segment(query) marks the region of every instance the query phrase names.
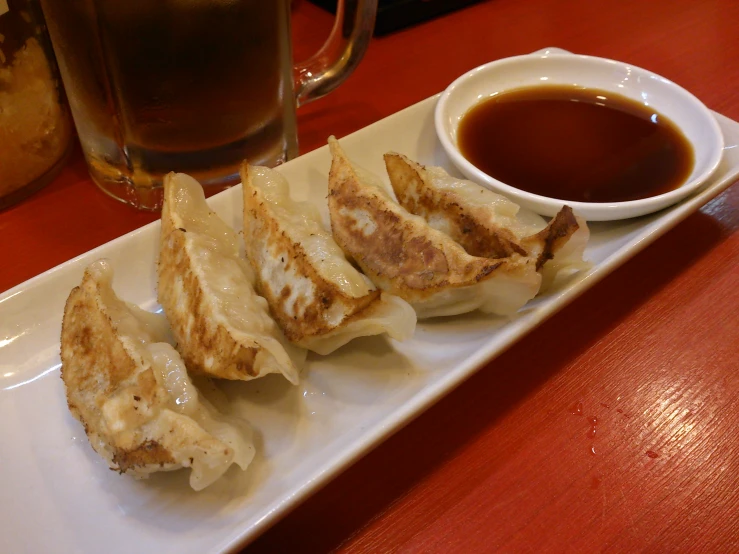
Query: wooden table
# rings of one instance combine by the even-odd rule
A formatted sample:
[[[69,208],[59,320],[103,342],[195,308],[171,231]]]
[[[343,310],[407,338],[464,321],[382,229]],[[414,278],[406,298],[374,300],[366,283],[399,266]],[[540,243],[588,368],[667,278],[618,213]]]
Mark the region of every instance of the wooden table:
[[[495,360],[410,425],[354,465],[251,545],[247,552],[383,552],[396,550],[426,552],[739,552],[739,188],[734,186]],[[302,152],[321,146],[328,134],[345,135],[444,89],[456,76],[481,63],[550,46],[627,61],[662,74],[689,89],[712,108],[739,121],[739,3],[734,0],[491,0],[375,41],[357,72],[335,93],[300,110],[299,123]],[[78,152],[56,182],[24,203],[0,213],[1,291],[154,219],[108,199],[93,186]],[[296,58],[306,57],[327,36],[332,17],[307,2],[296,2],[294,25]]]

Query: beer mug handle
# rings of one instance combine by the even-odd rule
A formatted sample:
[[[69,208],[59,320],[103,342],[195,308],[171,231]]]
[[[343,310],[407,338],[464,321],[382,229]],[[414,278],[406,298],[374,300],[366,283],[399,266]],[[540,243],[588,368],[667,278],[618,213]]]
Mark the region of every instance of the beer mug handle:
[[[374,29],[378,0],[338,0],[335,23],[328,39],[317,53],[304,62],[297,64],[294,69],[296,104],[300,106],[326,95],[340,85],[352,72],[361,60],[367,48]]]

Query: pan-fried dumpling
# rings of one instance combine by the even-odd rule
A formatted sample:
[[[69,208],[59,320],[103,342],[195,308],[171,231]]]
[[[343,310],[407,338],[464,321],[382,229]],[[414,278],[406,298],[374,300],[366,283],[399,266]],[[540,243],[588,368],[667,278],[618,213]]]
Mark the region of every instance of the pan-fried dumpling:
[[[354,168],[332,136],[329,140],[332,157],[329,184],[328,204],[334,238],[347,255],[351,256],[376,285],[407,300],[415,308],[419,318],[454,315],[476,310],[503,315],[512,315],[538,292],[541,281],[533,260],[525,257],[494,259],[471,256],[447,235],[430,227],[423,218],[410,214],[397,203],[390,192],[375,179],[365,179],[366,172]]]
[[[387,153],[384,157],[391,184],[399,203],[410,212],[422,217],[434,228],[447,234],[462,246],[471,255],[492,258],[505,258],[515,255],[527,256],[535,259],[539,270],[543,270],[548,278],[565,268],[579,269],[590,265],[583,262],[583,252],[589,237],[589,231],[585,221],[575,216],[567,205],[547,224],[542,217],[519,206],[510,200],[471,181],[455,178],[439,167],[426,167],[396,153]]]
[[[347,261],[342,251],[321,223],[317,208],[309,202],[296,202],[290,196],[288,182],[279,172],[265,167],[243,165],[241,173],[244,199],[244,239],[247,255],[255,272],[257,291],[268,300],[272,314],[289,340],[298,345],[321,354],[328,354],[357,337],[386,333],[394,339],[402,340],[412,337],[415,328],[416,315],[412,307],[399,297],[378,290],[372,282]]]
[[[254,292],[252,269],[240,256],[238,235],[208,208],[202,188],[197,181],[187,175],[171,173],[165,179],[160,252],[158,267],[158,298],[170,323],[180,353],[191,372],[225,379],[248,380],[272,373],[281,373],[295,385],[299,378],[296,366],[305,359],[306,351],[290,344],[269,314],[267,301]]]
[[[111,469],[138,477],[146,477],[152,472],[191,467],[190,484],[196,490],[201,490],[217,479],[234,463],[246,470],[254,455],[250,429],[245,422],[218,412],[203,398],[190,380],[181,357],[167,341],[169,335],[165,318],[161,315],[148,313],[119,299],[111,288],[112,270],[104,259],[91,264],[86,270],[81,285],[72,290],[66,303],[61,336],[62,379],[65,383],[69,410],[82,424],[93,449],[107,461]]]

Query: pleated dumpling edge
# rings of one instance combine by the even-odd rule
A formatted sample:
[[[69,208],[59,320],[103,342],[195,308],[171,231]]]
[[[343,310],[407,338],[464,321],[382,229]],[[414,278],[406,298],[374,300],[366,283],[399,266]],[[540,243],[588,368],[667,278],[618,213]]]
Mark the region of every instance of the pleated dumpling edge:
[[[376,184],[377,179],[365,180],[365,171],[356,170],[334,137],[328,140],[332,155],[328,200],[333,236],[346,254],[355,260],[369,278],[379,287],[408,301],[415,309],[419,318],[456,315],[476,310],[501,315],[512,315],[538,293],[541,280],[533,262],[525,258],[492,259],[472,256],[446,234],[434,229],[422,218],[406,211],[385,188]]]
[[[165,179],[165,195],[162,217],[157,291],[159,300],[170,323],[180,353],[191,372],[224,379],[249,380],[271,373],[280,373],[295,385],[299,380],[299,368],[305,359],[306,351],[289,343],[269,313],[267,303],[253,288],[254,276],[249,264],[239,256],[239,235],[208,208],[201,185],[194,179],[184,174],[169,174]]]
[[[414,334],[416,319],[415,312],[404,300],[382,292],[349,262],[331,234],[323,225],[317,208],[309,202],[299,202],[292,199],[286,179],[277,170],[244,164],[241,171],[244,199],[244,233],[247,255],[255,274],[257,290],[268,300],[271,312],[288,338],[294,343],[320,354],[328,354],[355,338],[386,333],[394,339],[405,340]]]

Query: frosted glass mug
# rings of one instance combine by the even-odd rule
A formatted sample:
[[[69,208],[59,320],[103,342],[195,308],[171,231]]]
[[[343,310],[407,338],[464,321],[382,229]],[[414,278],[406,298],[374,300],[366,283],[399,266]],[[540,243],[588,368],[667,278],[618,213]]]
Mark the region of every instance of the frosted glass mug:
[[[294,67],[291,53],[289,0],[42,0],[42,5],[86,160],[93,179],[104,192],[137,208],[155,210],[161,206],[163,176],[172,170],[193,175],[210,191],[238,182],[238,166],[244,158],[255,164],[274,166],[297,155],[296,107],[331,92],[356,67],[368,45],[374,25],[377,0],[340,0],[334,28],[325,45],[314,57]]]

